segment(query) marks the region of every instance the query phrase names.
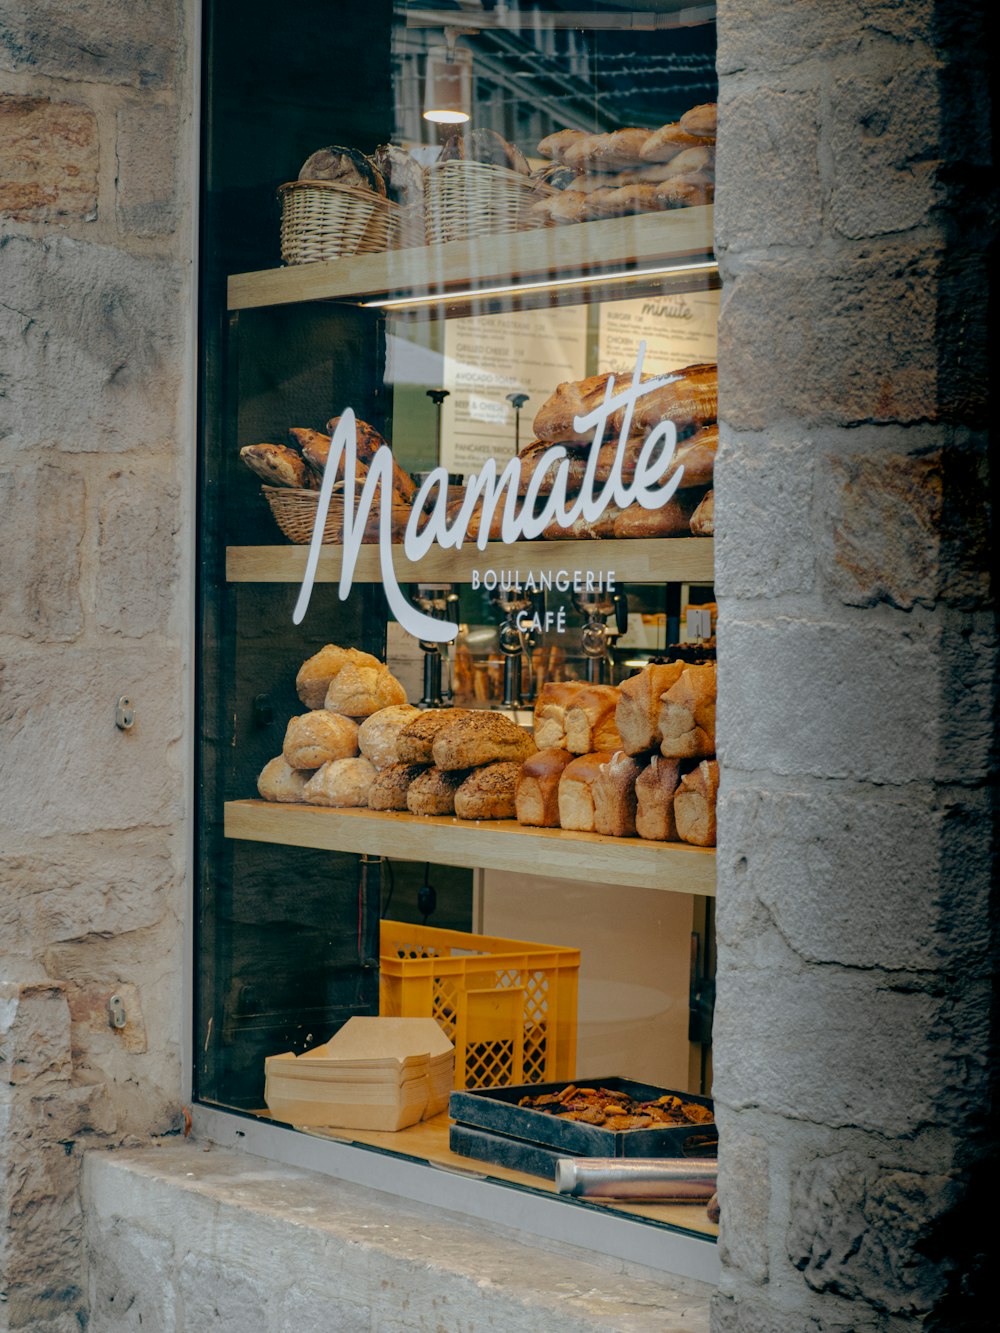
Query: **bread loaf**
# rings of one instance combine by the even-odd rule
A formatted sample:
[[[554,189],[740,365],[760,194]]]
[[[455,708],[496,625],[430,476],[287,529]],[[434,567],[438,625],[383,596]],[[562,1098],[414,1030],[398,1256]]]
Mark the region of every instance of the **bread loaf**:
[[[389,706],[405,704],[407,700],[404,688],[383,663],[373,667],[347,663],[331,681],[324,704],[326,709],[354,718],[367,717]]]
[[[714,532],[714,490],[709,490],[691,516],[690,527],[693,535],[702,536],[712,536]]]
[[[313,776],[305,786],[304,793],[305,800],[312,804],[331,807],[367,807],[368,791],[376,774],[374,766],[365,758],[357,757],[334,760],[324,764]]]
[[[515,791],[521,765],[518,761],[500,761],[475,768],[471,771],[455,792],[455,812],[458,817],[468,819],[512,819],[515,815]]]
[[[561,161],[567,149],[580,141],[589,137],[586,131],[575,129],[564,129],[551,134],[542,139],[537,146],[538,153],[545,158]]]
[[[617,513],[613,526],[613,535],[617,538],[670,537],[689,534],[691,516],[703,497],[703,489],[677,491],[672,498],[652,511],[635,504]]]
[[[441,730],[460,718],[468,716],[469,710],[461,708],[442,708],[422,711],[401,729],[398,739],[398,757],[400,762],[432,764],[432,743]]]
[[[443,771],[465,769],[502,760],[512,760],[521,764],[537,747],[530,734],[504,714],[479,709],[453,722],[438,733],[433,743],[432,752],[434,764]]]
[[[283,445],[261,443],[240,448],[240,458],[255,474],[270,485],[300,489],[317,489],[318,482],[303,459],[296,451]]]
[[[613,751],[621,748],[621,738],[616,727],[615,714],[620,695],[617,687],[600,685],[584,686],[578,688],[565,710],[565,742],[567,750],[578,755],[589,754],[599,750]]]
[[[398,745],[399,735],[403,728],[418,715],[419,709],[405,703],[386,707],[368,716],[358,729],[358,745],[362,754],[369,759],[380,770],[398,761]]]
[[[636,781],[642,771],[642,763],[618,750],[608,762],[601,765],[592,786],[592,796],[594,808],[594,832],[617,837],[633,836],[636,832]]]
[[[533,730],[535,742],[539,749],[566,748],[566,710],[572,703],[582,687],[576,682],[559,683],[549,682],[543,685],[536,696],[534,707]]]
[[[422,204],[424,189],[424,175],[422,166],[403,148],[390,144],[382,144],[377,147],[371,156],[371,160],[380,172],[384,180],[388,197],[403,207],[413,207]]]
[[[705,172],[693,172],[672,177],[655,187],[659,206],[668,209],[683,207],[705,206],[714,202],[715,187],[713,175]]]
[[[413,814],[426,815],[438,815],[453,814],[455,810],[455,793],[467,775],[466,770],[456,770],[445,772],[435,767],[430,767],[413,779],[408,788],[406,796],[407,809]]]
[[[659,717],[660,743],[661,753],[667,758],[700,758],[715,754],[716,673],[715,664],[687,666],[676,682],[666,690],[662,697]]]
[[[659,755],[654,755],[635,781],[635,792],[637,801],[636,820],[636,830],[639,836],[646,839],[660,841],[677,841],[677,832],[673,809],[674,797],[679,781],[679,761],[666,759]]]
[[[267,801],[280,802],[305,802],[305,787],[312,774],[292,768],[282,756],[277,756],[266,764],[259,776],[257,786],[260,796]]]
[[[635,405],[632,421],[632,430],[648,432],[662,421],[671,419],[679,429],[694,425],[703,425],[717,420],[718,412],[717,383],[717,366],[713,363],[692,365],[673,373],[670,382],[638,399]],[[615,431],[621,430],[624,413],[622,409],[612,415],[611,423]]]
[[[358,418],[356,424],[356,455],[359,465],[357,472],[359,482],[367,473],[377,451],[382,446],[388,447],[387,442],[376,429]],[[393,495],[401,502],[410,503],[417,494],[417,486],[412,479],[393,458]],[[325,423],[328,434],[326,448],[328,452],[332,436],[341,419],[338,415]],[[312,462],[314,453],[318,458],[323,448],[318,440],[311,445],[312,453],[306,455],[306,445],[302,446],[304,455]],[[326,458],[323,454],[321,466],[325,467]]]
[[[614,172],[642,161],[641,151],[643,146],[650,137],[651,131],[641,128],[627,128],[605,133],[591,134],[568,145],[561,154],[561,160],[568,166],[588,171]]]
[[[368,805],[370,809],[402,811],[407,809],[407,797],[410,786],[414,780],[426,771],[427,766],[420,764],[405,764],[396,762],[388,765],[378,771],[368,790]]]
[[[595,540],[613,536],[617,518],[625,511],[610,502],[605,507],[599,518],[593,521],[588,520],[582,516],[574,519],[568,527],[563,527],[555,520],[549,523],[543,531],[542,536],[545,540],[563,541],[568,540]]]
[[[717,103],[710,103],[697,106],[684,113],[679,122],[680,128],[690,134],[700,137],[715,137],[717,133]]]
[[[575,757],[564,769],[559,782],[558,799],[560,825],[563,829],[594,832],[594,816],[593,785],[597,778],[601,764],[609,762],[612,756],[609,752],[598,752],[593,754]]]
[[[349,663],[361,666],[378,667],[382,665],[376,657],[353,648],[343,648],[329,643],[303,663],[296,676],[296,689],[300,699],[311,710],[323,709],[330,683],[343,667]]]
[[[385,184],[381,174],[372,161],[364,154],[354,148],[332,145],[316,151],[306,159],[298,175],[299,181],[319,180],[336,182],[341,185],[359,189],[365,189],[384,197],[386,193]]]
[[[597,190],[588,194],[585,209],[588,220],[633,215],[639,213],[657,211],[667,206],[660,200],[657,184],[650,182],[624,184]]]
[[[647,753],[657,748],[660,742],[659,725],[661,698],[664,692],[677,682],[686,667],[682,661],[664,664],[652,664],[621,683],[619,687],[619,700],[616,710],[616,722],[625,754],[632,755]]]
[[[581,433],[574,430],[573,421],[575,416],[585,415],[599,405],[603,400],[610,373],[605,373],[577,381],[562,382],[540,408],[534,419],[533,430],[540,441],[563,442],[572,441],[589,443],[593,432]],[[623,371],[615,374],[616,385],[629,382],[629,372]]]
[[[700,146],[705,143],[705,137],[693,135],[682,126],[681,121],[663,126],[651,133],[643,145],[640,154],[641,160],[652,163],[664,163],[669,162],[687,148]]]
[[[718,441],[718,425],[713,424],[702,428],[676,446],[671,463],[657,483],[662,484],[671,478],[678,469],[684,468],[682,483],[687,488],[712,484]],[[567,485],[570,493],[577,492],[583,485],[590,451],[584,446],[569,446],[569,456],[567,466]],[[645,437],[632,435],[626,442],[621,454],[620,468],[622,478],[628,485],[634,481],[636,464],[645,444]],[[611,440],[601,445],[597,452],[596,468],[593,475],[596,483],[602,484],[608,480],[615,465],[619,447],[617,440]],[[661,458],[669,443],[665,438],[649,460],[654,463]]]
[[[525,760],[521,768],[515,794],[516,816],[521,824],[540,827],[560,827],[558,793],[560,779],[564,770],[574,757],[565,748],[545,748]]]
[[[682,777],[674,799],[674,814],[678,836],[682,841],[699,846],[708,847],[716,845],[716,801],[719,782],[719,767],[717,762],[713,759],[703,761],[694,769]]]
[[[358,754],[358,726],[352,719],[322,710],[317,710],[292,718],[288,724],[283,745],[283,757],[292,768],[314,771],[328,761],[353,757]]]

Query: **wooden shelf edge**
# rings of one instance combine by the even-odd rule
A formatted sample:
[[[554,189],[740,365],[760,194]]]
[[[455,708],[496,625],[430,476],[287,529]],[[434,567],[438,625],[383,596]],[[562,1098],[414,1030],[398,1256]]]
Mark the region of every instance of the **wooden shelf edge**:
[[[278,804],[252,799],[226,802],[223,832],[230,838],[326,850],[360,853],[467,867],[474,867],[709,896],[715,896],[715,849],[551,829],[528,828],[510,820],[485,821],[352,809],[334,809],[296,804]]]
[[[526,542],[507,546],[491,542],[484,551],[470,543],[460,551],[432,549],[417,566],[406,561],[401,544],[393,547],[393,563],[400,583],[424,581],[470,582],[472,572],[490,569],[518,570],[525,577],[530,569],[534,574],[581,570],[597,573],[613,571],[618,583],[712,582],[714,577],[714,540],[706,537],[685,537],[624,540],[545,542]],[[232,583],[300,583],[304,574],[308,547],[290,544],[282,546],[231,546],[226,549],[226,579]],[[362,546],[353,581],[360,583],[382,583],[378,546]],[[333,545],[322,548],[316,575],[316,582],[336,582],[340,578],[342,548]]]
[[[557,279],[560,275],[609,272],[649,260],[712,256],[714,243],[714,207],[709,205],[499,235],[236,274],[228,277],[228,308],[233,311],[305,301],[429,293],[517,279]]]

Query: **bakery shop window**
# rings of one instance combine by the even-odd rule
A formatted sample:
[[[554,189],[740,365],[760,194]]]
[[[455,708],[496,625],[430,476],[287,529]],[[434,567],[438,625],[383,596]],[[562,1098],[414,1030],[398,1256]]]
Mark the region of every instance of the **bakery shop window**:
[[[352,7],[294,0],[277,26],[260,0],[212,0],[206,11],[201,420],[198,910],[193,1074],[197,1104],[420,1162],[474,1166],[485,1178],[547,1193],[599,1194],[624,1214],[712,1238],[703,1196],[712,1177],[711,1022],[716,768],[712,476],[718,429],[715,364],[718,280],[712,249],[715,131],[714,8],[662,3],[374,3]],[[612,1157],[627,1165],[609,1179],[583,1160]]]

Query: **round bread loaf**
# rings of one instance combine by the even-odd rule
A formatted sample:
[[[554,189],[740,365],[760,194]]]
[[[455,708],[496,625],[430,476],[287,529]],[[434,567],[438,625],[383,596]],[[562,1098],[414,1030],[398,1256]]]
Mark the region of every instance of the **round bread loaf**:
[[[427,770],[427,766],[422,764],[406,764],[395,762],[378,771],[368,791],[368,807],[374,810],[396,810],[401,811],[407,809],[407,795],[412,782]]]
[[[384,197],[386,193],[385,183],[381,173],[369,157],[355,149],[337,145],[332,145],[316,151],[304,163],[298,175],[299,181],[314,180],[332,181],[345,186],[366,189]]]
[[[369,789],[376,775],[375,767],[364,757],[334,760],[323,765],[306,784],[303,795],[308,803],[330,807],[366,807]]]
[[[329,761],[353,757],[358,754],[358,726],[352,719],[323,710],[316,710],[291,719],[286,730],[282,752],[285,760],[293,769],[315,770]]]
[[[432,745],[439,732],[456,720],[469,714],[469,710],[460,708],[445,708],[423,710],[400,731],[398,742],[398,758],[401,763],[421,763],[429,765],[433,762],[432,755]]]
[[[455,792],[455,812],[458,817],[466,819],[511,819],[515,817],[515,792],[522,765],[516,761],[498,761],[472,770]]]
[[[360,726],[358,733],[358,743],[361,753],[371,760],[375,767],[381,770],[397,762],[399,733],[421,711],[412,705],[403,703],[384,708],[370,715]]]
[[[504,760],[513,760],[520,763],[536,750],[535,742],[527,731],[502,713],[482,710],[471,712],[465,717],[453,722],[439,732],[432,746],[432,757],[437,768],[447,771],[471,768]]]
[[[301,802],[305,800],[304,791],[311,774],[291,767],[282,756],[277,756],[266,764],[259,776],[257,784],[258,792],[264,800],[277,802]]]
[[[404,149],[393,144],[382,144],[377,147],[371,156],[371,160],[382,175],[389,197],[405,208],[422,203],[424,188],[423,167]]]
[[[466,777],[466,769],[444,772],[432,766],[416,777],[409,785],[406,798],[407,809],[412,813],[422,815],[441,815],[455,813],[455,793]]]
[[[405,704],[407,700],[404,688],[383,663],[372,666],[347,663],[333,679],[327,692],[324,707],[329,710],[353,718],[365,718],[389,706]]]
[[[315,710],[323,708],[330,682],[347,663],[376,667],[382,665],[376,657],[353,648],[344,648],[329,643],[303,663],[296,676],[296,689],[300,698],[307,708]]]

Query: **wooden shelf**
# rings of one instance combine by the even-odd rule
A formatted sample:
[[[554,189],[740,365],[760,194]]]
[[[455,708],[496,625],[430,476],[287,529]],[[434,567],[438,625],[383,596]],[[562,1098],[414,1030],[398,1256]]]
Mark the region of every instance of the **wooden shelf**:
[[[710,896],[715,896],[715,850],[553,829],[528,828],[510,820],[480,821],[353,809],[342,810],[295,804],[278,804],[257,800],[241,800],[225,804],[225,836],[238,839],[468,867],[475,867]]]
[[[513,545],[489,544],[483,552],[471,542],[459,551],[432,548],[417,565],[407,562],[401,545],[393,546],[393,563],[400,583],[429,582],[470,582],[474,570],[520,571],[521,576],[568,571],[571,579],[575,570],[614,574],[617,583],[713,582],[714,543],[712,538],[688,537],[620,540],[517,543]],[[289,544],[280,546],[230,546],[226,553],[226,581],[238,583],[300,583],[304,577],[308,547]],[[377,545],[362,546],[353,579],[360,584],[382,582]],[[335,582],[340,578],[342,547],[333,545],[322,548],[316,574],[316,582]]]
[[[495,286],[499,283],[553,281],[571,277],[650,267],[654,261],[711,257],[713,251],[714,209],[709,205],[474,239],[232,275],[228,281],[228,308],[238,310],[315,300],[359,301],[396,296],[414,296]]]

